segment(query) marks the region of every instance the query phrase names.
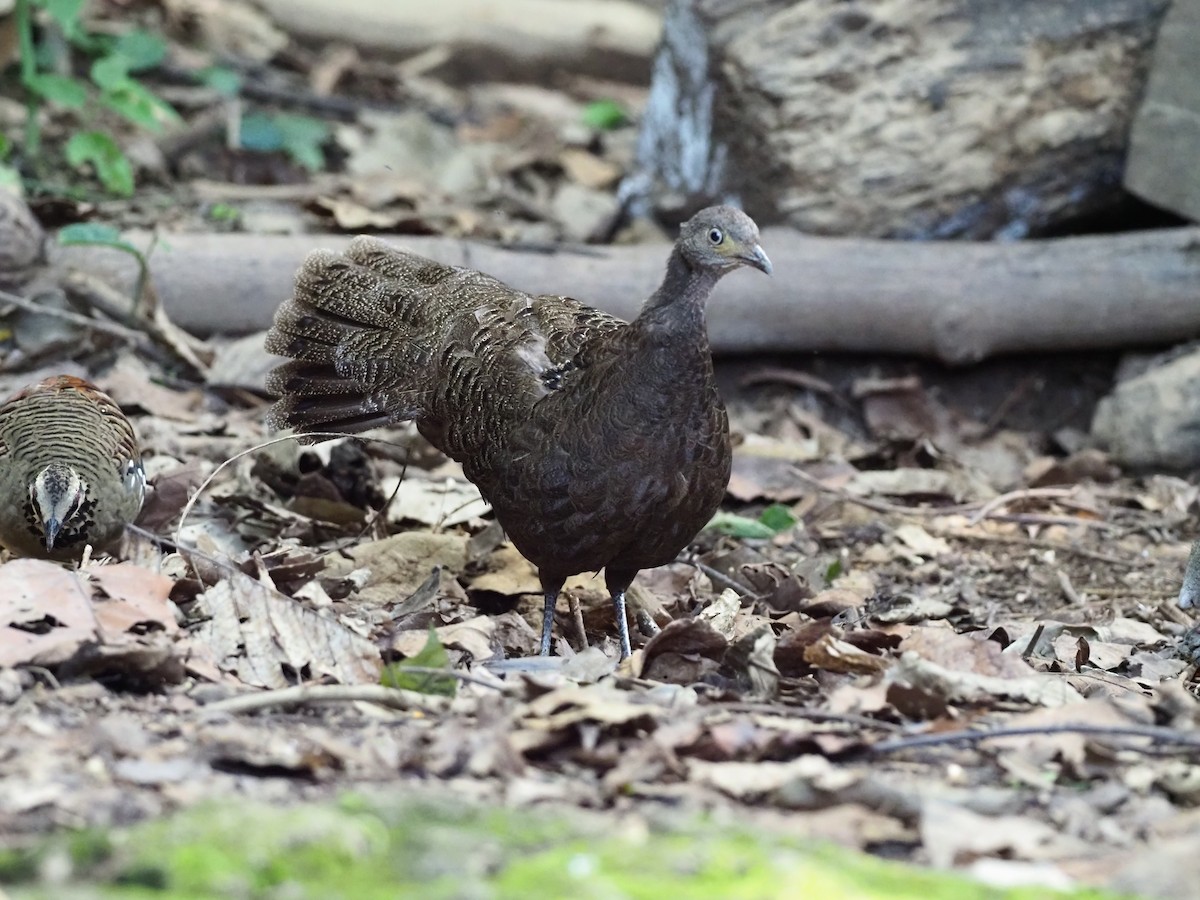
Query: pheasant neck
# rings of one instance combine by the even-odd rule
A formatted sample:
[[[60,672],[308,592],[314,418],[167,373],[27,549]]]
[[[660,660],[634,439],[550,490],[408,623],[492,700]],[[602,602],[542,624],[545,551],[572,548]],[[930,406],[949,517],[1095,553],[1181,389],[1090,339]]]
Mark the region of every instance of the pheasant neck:
[[[693,267],[676,247],[669,258],[664,278],[660,286],[647,300],[634,324],[661,340],[667,337],[706,341],[705,316],[705,304],[715,285],[723,273],[719,270],[707,267]]]

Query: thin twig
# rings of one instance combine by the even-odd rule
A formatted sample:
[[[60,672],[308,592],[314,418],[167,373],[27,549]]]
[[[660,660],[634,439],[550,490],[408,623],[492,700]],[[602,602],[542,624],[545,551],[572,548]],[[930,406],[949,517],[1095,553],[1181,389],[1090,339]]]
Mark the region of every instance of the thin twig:
[[[820,722],[838,723],[861,728],[868,728],[890,732],[899,731],[902,726],[864,716],[776,704],[762,704],[736,702],[723,704],[719,708],[723,711],[757,713],[784,718],[794,718]]]
[[[1142,566],[1143,562],[1139,559],[1130,560],[1065,544],[1011,535],[999,535],[979,534],[939,529],[937,536],[956,539],[1007,544],[1070,554],[1110,564],[1134,568]]]
[[[1064,595],[1069,602],[1076,605],[1082,605],[1084,601],[1074,587],[1067,572],[1061,568],[1056,570],[1056,576],[1060,587]]]
[[[1002,738],[1064,734],[1081,734],[1105,737],[1135,737],[1146,738],[1160,744],[1177,744],[1190,748],[1200,747],[1200,734],[1193,734],[1174,729],[1151,726],[1106,726],[1086,724],[1063,724],[1055,725],[1003,728],[988,730],[947,732],[906,737],[883,741],[870,747],[870,753],[880,755],[945,744],[973,743]]]
[[[578,597],[573,590],[568,593],[568,599],[569,607],[580,644],[580,652],[587,649],[590,645],[588,639],[580,602]]]
[[[1022,659],[1028,661],[1030,656],[1032,655],[1044,632],[1045,628],[1044,623],[1039,623],[1037,626],[1024,650],[1021,654]]]
[[[398,674],[410,673],[437,676],[445,676],[454,678],[462,682],[484,686],[503,693],[508,692],[512,689],[505,683],[494,680],[488,680],[468,673],[442,668],[404,665],[403,663],[395,664],[394,671]]]
[[[426,694],[380,685],[303,685],[236,696],[204,705],[201,710],[208,713],[218,712],[236,714],[314,703],[341,703],[366,701],[401,710],[415,710],[432,714],[441,714],[448,710],[452,698]]]
[[[690,560],[689,562],[716,584],[734,591],[741,597],[753,599],[758,599],[759,595],[751,588],[715,568],[697,560]]]
[[[1044,487],[1046,488],[1026,488],[1012,491],[993,498],[983,505],[969,520],[969,525],[978,525],[983,519],[988,518],[998,509],[1016,501],[1028,499],[1071,499],[1078,493],[1076,489]]]
[[[1114,526],[1107,522],[1091,518],[1071,516],[1058,516],[1034,513],[993,513],[987,517],[987,521],[1003,522],[1021,525],[1081,527],[1106,532],[1111,531]]]
[[[0,300],[27,312],[61,320],[135,344],[144,349],[150,345],[146,335],[139,331],[116,323],[97,319],[67,310],[62,310],[46,306],[0,289]]]
[[[210,365],[202,356],[209,351],[203,342],[174,325],[159,308],[150,308],[140,315],[135,311],[125,311],[121,305],[130,299],[103,280],[84,272],[72,271],[61,277],[62,289],[79,297],[111,318],[134,322],[151,342],[172,358],[200,375],[208,374]],[[153,294],[144,290],[132,301],[135,308],[142,298]]]
[[[640,632],[645,637],[649,638],[659,633],[661,629],[648,612],[644,609],[638,609],[635,615],[636,622]]]
[[[843,500],[877,512],[882,512],[918,516],[938,516],[973,512],[981,506],[979,501],[945,506],[931,507],[906,506],[859,496],[840,488],[830,487],[798,466],[794,466],[791,471],[801,480],[821,491],[838,497]]]

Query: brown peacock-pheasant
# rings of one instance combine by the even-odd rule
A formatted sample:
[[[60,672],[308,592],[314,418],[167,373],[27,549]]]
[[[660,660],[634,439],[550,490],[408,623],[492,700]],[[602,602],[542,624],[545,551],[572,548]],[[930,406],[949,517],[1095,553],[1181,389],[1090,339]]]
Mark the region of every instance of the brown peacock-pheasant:
[[[89,543],[96,550],[112,549],[143,506],[146,481],[135,433],[118,405],[89,381],[61,374],[24,388],[0,405],[0,496],[6,501],[0,508],[0,543],[17,555],[77,561]]]
[[[567,576],[603,569],[616,617],[622,656],[631,653],[624,594],[639,570],[670,563],[708,521],[724,495],[732,463],[727,417],[715,384],[705,322],[705,303],[721,276],[744,264],[771,273],[754,221],[737,209],[712,206],[683,224],[661,284],[630,324],[564,296],[530,296],[477,271],[444,265],[366,237],[356,238],[344,254],[313,251],[297,274],[293,296],[279,308],[265,344],[269,351],[293,359],[273,371],[267,387],[280,398],[267,415],[270,426],[305,431],[357,431],[411,419],[432,444],[462,464],[466,476],[477,485],[516,548],[538,568],[545,601],[540,652],[548,654],[556,599]]]

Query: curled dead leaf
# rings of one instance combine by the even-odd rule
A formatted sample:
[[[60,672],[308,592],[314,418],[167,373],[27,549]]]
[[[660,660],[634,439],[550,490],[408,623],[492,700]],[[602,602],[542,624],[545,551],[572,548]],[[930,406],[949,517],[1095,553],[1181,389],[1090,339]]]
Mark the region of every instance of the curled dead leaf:
[[[863,651],[849,643],[838,638],[831,632],[823,635],[804,649],[804,660],[815,668],[824,670],[849,674],[873,674],[881,672],[889,667],[888,659]]]

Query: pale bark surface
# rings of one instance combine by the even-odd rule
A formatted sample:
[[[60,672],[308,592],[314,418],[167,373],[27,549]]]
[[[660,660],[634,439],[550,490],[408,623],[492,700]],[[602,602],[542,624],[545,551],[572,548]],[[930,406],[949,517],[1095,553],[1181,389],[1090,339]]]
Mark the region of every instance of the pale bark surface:
[[[669,7],[641,144],[641,172],[625,189],[665,208],[694,207],[728,195],[741,196],[751,213],[762,220],[773,212],[801,230],[823,234],[929,238],[1024,236],[1109,204],[1119,191],[1126,136],[1141,93],[1165,0],[922,0],[849,4],[835,0],[679,0]]]
[[[709,306],[709,333],[716,352],[795,351],[839,351],[914,354],[963,365],[1002,353],[1164,344],[1200,335],[1200,309],[1195,286],[1200,283],[1200,228],[1013,243],[900,242],[808,237],[783,228],[765,229],[762,241],[776,266],[773,279],[731,276],[720,285]],[[316,247],[343,249],[349,237],[178,234],[150,258],[154,282],[168,313],[179,325],[198,333],[243,333],[265,328],[290,289],[294,273],[307,252]],[[661,280],[668,244],[531,252],[446,238],[407,237],[394,242],[440,261],[481,269],[527,292],[569,295],[628,319]],[[54,266],[83,268],[130,290],[136,273],[128,255],[110,250],[72,247],[53,250]]]
[[[1153,68],[1147,86],[1145,99],[1138,111],[1130,133],[1128,163],[1125,174],[1125,187],[1151,202],[1193,220],[1200,220],[1200,167],[1196,163],[1196,153],[1200,143],[1200,42],[1200,0],[1175,0],[1165,19],[1155,48]]]
[[[406,55],[442,47],[448,62],[439,69],[444,75],[458,71],[469,81],[477,81],[486,73],[507,77],[539,77],[563,69],[642,81],[660,33],[660,18],[656,11],[631,0],[445,0],[434,3],[386,2],[375,0],[260,0],[259,5],[290,33],[324,41],[334,41]]]

